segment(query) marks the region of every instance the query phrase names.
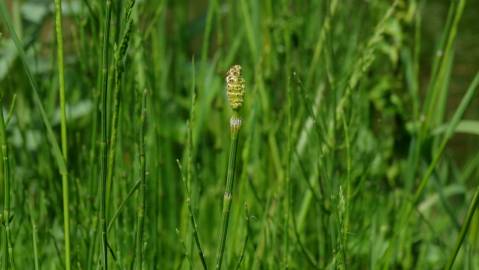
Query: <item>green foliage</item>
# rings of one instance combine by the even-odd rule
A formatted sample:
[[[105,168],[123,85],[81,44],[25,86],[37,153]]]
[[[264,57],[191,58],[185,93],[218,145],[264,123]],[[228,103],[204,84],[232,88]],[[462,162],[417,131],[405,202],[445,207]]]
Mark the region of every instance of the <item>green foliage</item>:
[[[9,0],[1,2],[0,47],[1,152],[0,181],[2,215],[0,265],[6,269],[64,269],[69,261],[72,269],[213,269],[218,260],[225,269],[435,269],[446,267],[461,269],[479,269],[479,228],[477,179],[479,175],[477,89],[479,80],[477,60],[478,54],[477,1],[285,0],[174,1],[170,0],[62,1],[63,37],[55,38],[55,7],[50,0]],[[228,67],[239,63],[246,87],[241,110],[229,108],[225,78]],[[69,198],[70,252],[65,249],[63,198]],[[241,116],[241,132],[230,135],[230,115]],[[222,207],[225,189],[231,195]],[[60,97],[63,88],[64,77],[65,104]]]

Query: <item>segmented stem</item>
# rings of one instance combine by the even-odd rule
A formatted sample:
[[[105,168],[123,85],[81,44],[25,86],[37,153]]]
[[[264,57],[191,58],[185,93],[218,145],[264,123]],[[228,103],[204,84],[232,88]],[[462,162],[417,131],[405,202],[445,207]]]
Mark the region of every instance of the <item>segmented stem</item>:
[[[464,223],[461,228],[461,230],[456,241],[455,247],[448,260],[447,267],[446,265],[445,269],[449,270],[453,267],[455,260],[464,240],[470,226],[473,217],[476,211],[479,206],[479,187],[477,187],[471,202],[468,209]]]
[[[108,168],[108,155],[107,138],[108,134],[107,129],[107,114],[108,86],[109,54],[109,50],[108,46],[110,33],[110,27],[112,11],[110,0],[106,0],[105,19],[103,32],[102,55],[102,75],[101,108],[101,170],[100,179],[101,185],[100,189],[101,194],[100,213],[100,221],[102,240],[102,257],[103,269],[108,270],[108,246],[107,233],[106,210],[107,174]]]
[[[3,221],[5,228],[4,235],[3,248],[4,256],[3,269],[9,269],[9,265],[11,265],[12,259],[11,253],[10,230],[10,177],[10,171],[8,153],[8,149],[6,133],[6,129],[4,119],[3,112],[0,108],[0,145],[1,149],[0,152],[1,156],[0,165],[0,179],[3,180],[4,190],[4,202]]]
[[[64,70],[63,49],[62,15],[62,0],[55,0],[55,24],[57,43],[57,61],[58,69],[59,91],[60,100],[61,120],[61,142],[63,158],[67,167],[67,158],[68,154],[67,141],[67,126],[66,113],[65,90]],[[70,241],[70,230],[69,207],[69,197],[68,168],[62,174],[63,211],[64,219],[64,232],[65,254],[65,269],[70,270],[71,268]]]
[[[140,160],[141,176],[139,194],[139,206],[138,210],[137,231],[136,241],[137,255],[138,263],[136,269],[142,269],[143,259],[143,246],[144,224],[145,206],[146,180],[146,176],[145,149],[144,134],[146,114],[146,101],[147,91],[145,90],[143,94],[141,109],[140,128],[139,148]]]
[[[234,184],[236,166],[236,162],[238,143],[238,137],[241,126],[241,119],[237,111],[235,111],[230,121],[231,140],[229,160],[228,163],[227,178],[226,187],[224,195],[223,207],[221,232],[220,237],[220,244],[218,249],[218,253],[216,261],[215,269],[219,270],[221,267],[224,254],[228,228],[230,215],[231,206],[232,198],[232,192]]]

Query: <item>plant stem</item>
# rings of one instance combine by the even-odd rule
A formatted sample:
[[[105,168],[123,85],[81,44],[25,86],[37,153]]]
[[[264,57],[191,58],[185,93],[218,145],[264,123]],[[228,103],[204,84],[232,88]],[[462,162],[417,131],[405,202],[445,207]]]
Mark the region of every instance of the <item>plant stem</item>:
[[[291,174],[292,140],[292,129],[293,101],[291,87],[291,82],[290,78],[291,70],[290,55],[289,51],[291,46],[290,39],[291,34],[288,28],[286,28],[283,34],[283,37],[285,44],[288,53],[285,54],[285,58],[286,62],[285,67],[285,77],[288,78],[286,83],[287,101],[287,148],[286,161],[285,168],[286,166],[285,186],[286,194],[284,202],[284,213],[283,236],[283,242],[284,246],[283,255],[283,269],[289,269],[290,250],[289,233],[289,227],[290,215],[292,215],[292,206],[291,193],[292,189],[291,182]]]
[[[249,205],[245,204],[246,220],[246,234],[245,238],[238,262],[235,268],[235,270],[239,270],[244,259],[248,242],[250,235],[250,216],[248,206]]]
[[[60,102],[61,118],[61,142],[63,158],[66,166],[68,166],[67,159],[68,154],[67,143],[67,126],[66,115],[65,92],[64,67],[63,53],[62,14],[62,0],[55,0],[55,24],[57,43],[57,58]],[[67,168],[63,174],[62,172],[62,182],[63,204],[64,228],[65,256],[65,266],[67,270],[71,270],[70,239],[70,230],[69,207],[69,198],[68,175],[68,170]]]
[[[109,221],[107,228],[107,231],[108,233],[111,229],[116,219],[120,213],[121,211],[125,206],[128,201],[132,196],[134,193],[138,188],[142,181],[141,179],[136,182],[127,194],[125,198],[120,204],[117,209],[112,216]]]
[[[220,243],[215,267],[217,270],[221,269],[222,262],[224,253],[227,234],[230,214],[232,197],[232,192],[234,184],[236,164],[236,160],[238,143],[238,136],[241,126],[241,121],[242,121],[238,112],[234,111],[232,118],[231,116],[230,125],[231,139],[230,152],[228,164],[226,187],[224,195],[222,221],[220,240]]]
[[[38,248],[38,232],[37,234],[38,229],[34,219],[33,212],[34,214],[33,203],[30,203],[29,206],[30,214],[30,218],[32,229],[33,252],[34,264],[34,268],[35,270],[39,270],[40,268],[39,269]]]
[[[141,109],[140,128],[139,148],[140,160],[140,169],[141,179],[139,193],[139,204],[138,213],[137,230],[136,243],[138,263],[136,269],[142,269],[143,259],[143,243],[144,227],[145,203],[146,181],[146,171],[145,156],[144,135],[146,112],[146,101],[147,91],[145,90],[143,94]]]
[[[199,236],[197,223],[194,215],[192,206],[191,201],[191,194],[189,186],[190,184],[188,180],[186,180],[183,171],[181,164],[179,160],[177,160],[177,164],[180,171],[182,181],[185,187],[186,198],[186,202],[188,210],[188,214],[190,219],[191,225],[193,229],[193,236],[196,246],[198,249],[198,254],[200,258],[203,268],[203,269],[207,270],[208,268],[206,262],[205,256],[202,248]],[[190,163],[190,161],[187,162]],[[190,166],[190,164],[187,165]],[[186,246],[185,249],[186,251]]]
[[[187,145],[188,149],[188,159],[187,163],[188,167],[187,172],[187,178],[186,180],[182,177],[185,188],[186,194],[186,201],[190,219],[191,225],[193,229],[193,237],[196,245],[198,249],[198,253],[204,270],[208,270],[204,253],[201,244],[198,231],[198,227],[196,219],[194,214],[192,205],[191,200],[191,191],[192,165],[193,167],[192,160],[192,154],[193,150],[192,141],[192,124],[188,124],[188,141]],[[193,96],[192,109],[193,111],[195,100],[195,94],[193,91]],[[191,112],[190,115],[191,120],[193,120],[193,112]]]
[[[344,139],[346,155],[346,189],[344,197],[344,211],[341,215],[341,239],[342,265],[343,269],[348,269],[347,265],[348,245],[348,237],[349,223],[350,215],[349,217],[350,207],[351,179],[351,169],[352,165],[350,147],[350,136],[349,127],[347,123],[345,118],[342,118],[344,133]]]
[[[452,267],[455,261],[456,257],[465,238],[467,232],[471,223],[472,217],[473,219],[474,214],[479,206],[479,187],[477,187],[472,200],[469,206],[465,220],[460,232],[460,233],[456,241],[455,247],[448,260],[447,266],[444,268],[449,270],[453,268]]]
[[[0,172],[0,179],[3,180],[4,192],[4,201],[3,222],[5,227],[4,236],[5,237],[4,242],[3,248],[4,256],[4,260],[3,265],[5,270],[9,269],[12,259],[11,254],[10,231],[10,191],[10,173],[8,153],[8,149],[6,133],[6,129],[4,119],[3,112],[0,105],[0,145],[1,149]]]
[[[107,202],[110,198],[110,194],[113,180],[116,154],[115,156],[118,135],[119,115],[121,102],[120,97],[120,84],[125,68],[125,60],[130,38],[132,22],[131,19],[131,13],[136,0],[130,0],[125,16],[122,20],[126,20],[124,32],[121,39],[119,47],[116,47],[114,58],[113,93],[112,99],[113,105],[112,109],[110,133],[108,164],[107,181]]]
[[[110,27],[112,11],[111,6],[111,0],[106,0],[105,15],[105,19],[103,32],[102,55],[102,75],[101,108],[101,169],[100,180],[101,184],[100,191],[101,195],[100,212],[100,221],[102,240],[102,255],[103,269],[108,270],[108,246],[107,233],[106,210],[106,194],[108,163],[108,155],[107,138],[108,134],[107,129],[107,107],[108,93],[109,50],[108,46],[110,33]]]
[[[201,52],[201,64],[203,65],[206,61],[207,56],[209,47],[209,45],[211,30],[213,23],[213,16],[215,15],[216,9],[216,0],[212,0],[209,5],[208,8],[206,20],[206,24],[203,38],[203,42]]]

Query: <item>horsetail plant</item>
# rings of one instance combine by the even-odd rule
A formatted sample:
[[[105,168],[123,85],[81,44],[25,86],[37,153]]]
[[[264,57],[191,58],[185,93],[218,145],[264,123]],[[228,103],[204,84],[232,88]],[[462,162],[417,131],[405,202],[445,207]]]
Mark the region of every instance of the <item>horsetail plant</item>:
[[[66,114],[65,91],[64,65],[63,54],[63,42],[62,19],[62,0],[55,0],[55,24],[57,43],[57,60],[58,70],[59,92],[60,99],[61,121],[61,148],[65,164],[67,166],[68,147],[67,142],[67,127]],[[70,230],[69,207],[69,193],[68,172],[67,168],[63,174],[62,172],[62,182],[63,204],[64,228],[65,258],[65,270],[71,270],[70,239]]]
[[[3,260],[3,269],[9,269],[10,265],[13,265],[12,250],[10,235],[10,215],[11,217],[10,208],[10,174],[9,159],[6,130],[6,125],[4,119],[3,112],[0,106],[0,145],[1,149],[0,154],[1,154],[0,167],[0,179],[3,180],[4,194],[4,208],[2,217],[0,218],[5,228],[4,232],[3,249]]]
[[[113,98],[113,107],[111,119],[110,135],[108,161],[107,184],[106,196],[108,201],[110,197],[109,196],[113,179],[113,172],[115,164],[115,152],[117,143],[119,119],[120,103],[120,83],[125,69],[125,65],[132,27],[132,23],[131,14],[136,1],[134,0],[130,0],[124,17],[126,23],[119,47],[115,47],[114,62]]]
[[[231,138],[230,151],[227,170],[226,189],[225,188],[222,216],[222,222],[220,234],[220,242],[217,255],[215,268],[219,270],[221,267],[224,253],[227,234],[232,200],[232,193],[235,175],[237,150],[238,146],[238,137],[242,122],[240,111],[243,104],[245,92],[245,81],[241,73],[241,65],[234,65],[227,73],[226,80],[227,96],[229,104],[233,111],[233,114],[230,120],[230,128]]]
[[[108,152],[107,137],[108,133],[107,120],[108,89],[109,69],[109,46],[110,28],[112,13],[111,0],[107,0],[105,4],[105,17],[103,29],[102,54],[101,69],[101,149],[101,153],[100,158],[101,162],[100,185],[100,194],[101,198],[100,205],[100,219],[102,246],[101,256],[102,258],[102,266],[104,270],[108,270],[108,239],[107,241],[106,201],[108,169]]]
[[[188,213],[192,229],[193,238],[196,246],[198,250],[198,255],[200,258],[202,266],[204,270],[208,270],[206,259],[201,243],[199,234],[198,229],[198,224],[195,216],[193,210],[191,199],[191,193],[193,162],[193,132],[193,128],[195,108],[196,103],[195,80],[195,75],[194,58],[193,61],[193,66],[192,70],[193,74],[191,107],[190,112],[190,119],[187,123],[187,143],[186,147],[187,155],[187,167],[186,178],[182,169],[181,163],[177,159],[178,168],[180,169],[181,179],[184,186],[185,194],[185,199],[188,211]]]
[[[146,179],[147,175],[145,159],[145,133],[144,135],[145,129],[146,114],[147,90],[144,90],[142,98],[141,105],[139,140],[140,181],[140,185],[138,197],[138,212],[137,221],[136,244],[136,254],[133,263],[138,260],[136,269],[143,269],[143,261],[144,257],[143,252],[144,223],[145,210],[146,200],[145,202],[146,184]]]

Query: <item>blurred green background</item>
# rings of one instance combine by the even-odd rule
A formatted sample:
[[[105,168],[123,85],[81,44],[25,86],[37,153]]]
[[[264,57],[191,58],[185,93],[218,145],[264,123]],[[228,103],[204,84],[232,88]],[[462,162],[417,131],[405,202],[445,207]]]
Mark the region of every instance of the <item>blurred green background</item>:
[[[217,247],[230,137],[228,124],[231,113],[225,97],[224,77],[230,65],[241,64],[246,81],[246,100],[232,212],[224,269],[442,269],[450,256],[478,182],[479,170],[479,95],[474,95],[457,129],[422,192],[413,196],[439,149],[445,131],[479,68],[479,0],[458,1],[380,0],[194,0],[136,0],[123,71],[118,80],[120,102],[117,146],[114,150],[114,176],[106,214],[113,222],[109,236],[111,269],[201,269],[189,216],[179,163],[191,188],[191,201],[207,263],[212,267]],[[10,17],[0,23],[0,92],[3,113],[13,112],[5,131],[10,154],[12,210],[10,219],[12,268],[31,269],[36,262],[41,269],[64,269],[62,186],[57,163],[18,51],[4,22],[9,19],[21,41],[28,69],[32,72],[41,100],[59,142],[60,138],[60,109],[53,0],[4,0]],[[100,200],[100,69],[105,1],[63,0],[63,32],[68,132],[72,269],[95,269],[100,266],[99,206]],[[140,102],[143,89],[148,93],[145,137],[147,173],[145,237],[141,244],[146,255],[140,264],[135,256],[139,194],[135,186],[141,174],[139,159]],[[117,48],[125,36],[127,0],[113,2],[109,68],[108,125],[112,124]],[[456,269],[479,269],[478,218],[476,214],[455,264]],[[455,13],[459,2],[466,2],[451,51],[442,51],[441,39],[446,36],[448,12]],[[444,75],[436,77],[432,71],[444,55]],[[414,208],[411,214],[406,211],[411,204]]]

